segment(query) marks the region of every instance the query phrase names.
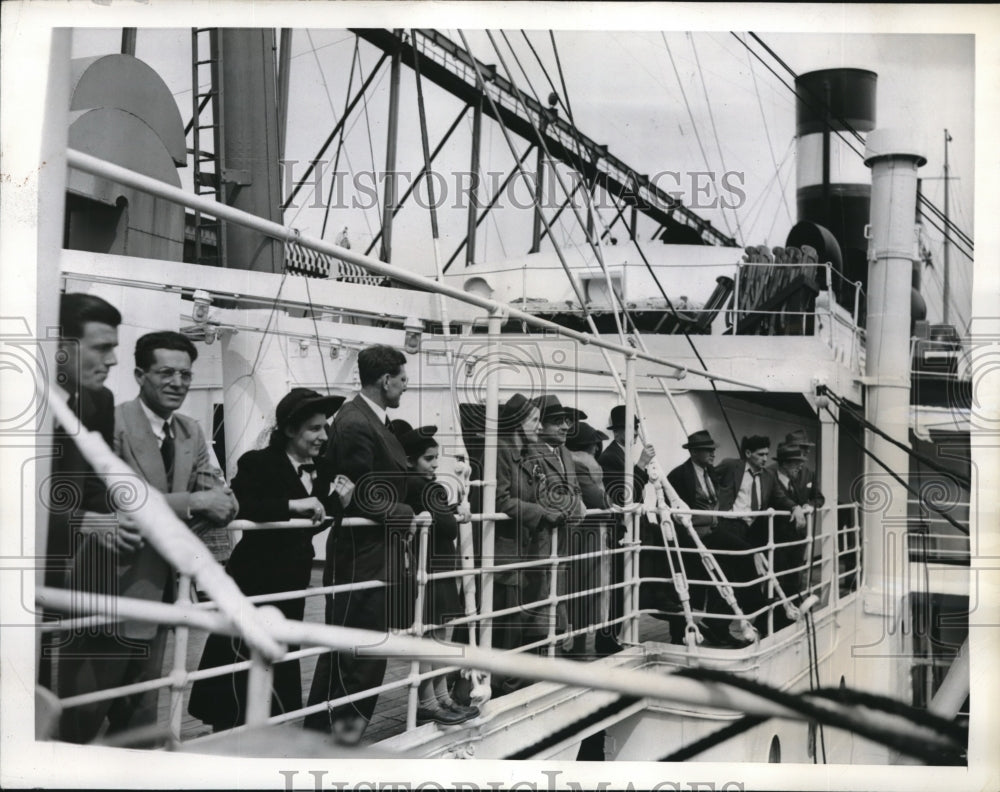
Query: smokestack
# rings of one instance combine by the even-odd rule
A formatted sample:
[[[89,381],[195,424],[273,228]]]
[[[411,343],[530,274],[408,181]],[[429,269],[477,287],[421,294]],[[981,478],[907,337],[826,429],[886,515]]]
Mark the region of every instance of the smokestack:
[[[856,151],[863,151],[865,143],[856,139],[848,127],[864,136],[875,128],[877,74],[868,70],[846,68],[813,71],[798,76],[795,83],[797,96],[796,132],[797,140],[797,210],[799,222],[815,223],[828,229],[839,244],[842,262],[841,273],[849,281],[867,282],[867,241],[864,236],[864,229],[869,219],[871,188],[869,171]],[[853,301],[853,286],[846,290],[850,293],[840,294],[842,283],[834,283],[839,302]],[[821,259],[835,260],[835,255],[820,250]]]

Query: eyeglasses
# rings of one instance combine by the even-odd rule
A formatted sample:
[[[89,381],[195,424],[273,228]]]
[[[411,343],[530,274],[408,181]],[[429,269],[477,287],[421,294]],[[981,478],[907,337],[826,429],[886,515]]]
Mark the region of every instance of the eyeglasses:
[[[556,425],[567,425],[571,426],[573,423],[573,419],[568,416],[562,416],[558,417],[553,417],[545,419],[544,423]]]
[[[169,368],[151,369],[149,373],[156,375],[160,379],[166,381],[171,381],[179,374],[182,383],[188,384],[192,381],[193,373],[190,369],[177,369]]]

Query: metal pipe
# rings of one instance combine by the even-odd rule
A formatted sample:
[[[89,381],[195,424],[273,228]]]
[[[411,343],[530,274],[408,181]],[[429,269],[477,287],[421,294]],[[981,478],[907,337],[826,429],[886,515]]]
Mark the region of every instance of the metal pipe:
[[[284,162],[287,136],[287,123],[289,100],[290,72],[291,48],[293,31],[289,28],[282,28],[280,32],[279,47],[278,92],[278,115],[277,119],[278,127],[278,148],[279,162]]]
[[[170,695],[170,732],[173,739],[180,742],[183,716],[183,703],[185,683],[187,650],[190,630],[186,625],[176,625],[174,632],[174,645],[172,681],[172,689]],[[192,592],[190,575],[181,574],[178,581],[176,603],[181,604],[190,602]]]
[[[482,511],[490,515],[496,511],[497,441],[499,402],[499,379],[501,367],[494,364],[489,367],[487,378],[483,472]],[[502,313],[493,310],[488,317],[488,359],[499,362],[501,353],[500,332],[502,325]],[[481,565],[486,567],[494,565],[495,524],[494,520],[484,520],[482,524]],[[483,572],[480,579],[481,593],[481,611],[488,614],[493,610],[493,572]],[[492,645],[492,619],[488,616],[483,619],[480,628],[480,645],[488,650]]]
[[[121,46],[121,53],[130,56],[135,56],[137,36],[137,28],[126,27],[122,29]]]
[[[250,726],[263,724],[270,716],[271,694],[273,675],[273,667],[257,650],[251,650],[250,667],[248,671],[247,686],[246,725]]]
[[[634,351],[625,355],[625,406],[623,508],[628,510],[633,502],[634,473],[632,455],[635,434],[634,423],[636,401],[635,378],[635,356]],[[633,567],[632,586],[628,591],[629,595],[626,599],[630,607],[626,615],[632,616],[625,624],[625,637],[628,642],[635,644],[638,640],[639,573],[640,565],[639,560],[641,549],[637,530],[639,523],[638,514],[634,511],[625,511],[625,522],[628,527],[626,534],[632,543],[631,566]]]
[[[396,162],[399,110],[401,64],[399,47],[393,50],[391,58],[390,85],[385,167],[384,204],[382,222],[382,236],[381,259],[386,262],[391,262],[392,230],[394,214],[393,210],[396,204]],[[401,30],[396,30],[396,34],[401,34]]]
[[[376,259],[361,255],[336,245],[301,234],[297,229],[283,226],[204,197],[191,195],[181,189],[74,149],[66,149],[67,162],[70,166],[172,201],[191,208],[197,208],[223,219],[257,229],[282,241],[293,241],[304,247],[429,292],[440,293],[457,300],[491,311],[499,311],[505,318],[518,320],[535,327],[551,331],[584,344],[619,353],[632,354],[637,358],[689,374],[735,385],[752,390],[765,391],[765,387],[669,362],[654,355],[608,341],[592,334],[575,331],[507,304],[476,295]]]
[[[969,642],[967,637],[955,657],[949,669],[936,694],[928,706],[928,711],[933,714],[950,719],[955,718],[970,693],[970,669]]]
[[[469,195],[469,204],[467,217],[466,252],[466,267],[471,266],[475,263],[476,247],[476,233],[479,223],[477,218],[478,210],[476,198],[478,194],[478,183],[480,168],[481,139],[482,117],[483,112],[481,95],[474,107],[474,111],[471,144],[470,174],[473,181]]]
[[[547,653],[549,657],[555,657],[555,647],[558,622],[557,618],[559,601],[558,593],[559,558],[558,551],[559,529],[553,526],[550,530],[550,552],[549,556],[550,568],[548,599],[548,607],[549,621],[547,639]],[[563,530],[568,530],[564,525]]]
[[[423,615],[426,592],[426,570],[428,550],[429,525],[425,524],[421,526],[419,533],[416,576],[417,588],[414,606],[414,618],[410,633],[421,638],[424,633]],[[420,662],[417,658],[411,662],[409,679],[410,687],[407,700],[406,723],[407,731],[416,727],[416,711],[419,705],[419,690]]]

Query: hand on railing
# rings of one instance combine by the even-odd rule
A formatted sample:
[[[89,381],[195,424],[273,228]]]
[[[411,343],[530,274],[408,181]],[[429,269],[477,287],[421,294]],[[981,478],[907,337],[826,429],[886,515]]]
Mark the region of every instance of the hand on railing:
[[[337,495],[341,503],[342,507],[346,508],[350,504],[355,487],[354,482],[346,476],[339,473],[332,483],[332,492]]]
[[[472,523],[472,515],[471,508],[468,502],[462,502],[456,506],[455,518],[458,523]]]
[[[220,525],[225,525],[233,519],[238,511],[238,503],[232,491],[228,486],[220,485],[210,489],[198,491],[191,494],[189,503],[191,513],[203,516]]]
[[[648,443],[644,445],[644,446],[638,460],[638,467],[645,469],[654,458],[656,453],[654,446]]]
[[[289,501],[289,509],[290,513],[308,518],[315,524],[321,523],[326,518],[325,509],[322,503],[318,498],[310,496],[306,498],[296,499]]]
[[[127,512],[119,512],[115,514],[104,514],[87,511],[82,516],[77,528],[80,533],[85,536],[93,535],[106,548],[118,554],[121,559],[128,558],[138,550],[143,544],[139,526],[133,515]]]

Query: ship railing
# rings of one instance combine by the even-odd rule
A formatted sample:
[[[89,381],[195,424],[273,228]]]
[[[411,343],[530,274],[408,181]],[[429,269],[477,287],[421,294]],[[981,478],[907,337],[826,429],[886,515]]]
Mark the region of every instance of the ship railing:
[[[616,514],[609,510],[588,510],[586,518],[571,529],[578,536],[589,534],[598,548],[560,555],[556,529],[552,529],[549,557],[504,564],[479,565],[450,571],[428,572],[428,527],[419,529],[412,625],[401,632],[420,638],[440,626],[422,620],[430,582],[510,572],[548,571],[548,589],[543,598],[506,608],[472,612],[448,622],[456,626],[473,625],[479,629],[496,619],[517,617],[525,611],[546,611],[548,630],[542,637],[506,651],[512,655],[543,651],[551,658],[575,638],[632,622],[639,643],[639,619],[644,613],[671,614],[670,608],[639,608],[638,592],[642,585],[673,583],[672,579],[640,575],[639,553],[659,550],[627,536],[618,547],[609,547],[608,536],[615,525]],[[838,595],[844,578],[857,575],[860,566],[856,503],[824,508],[807,516],[806,536],[782,543],[774,540],[775,520],[789,514],[772,510],[742,513],[671,509],[671,514],[766,517],[768,521],[768,544],[746,551],[712,550],[713,555],[765,554],[769,569],[774,569],[775,552],[799,550],[803,560],[780,571],[779,577],[808,576],[807,584],[800,588],[802,600],[816,594],[822,607]],[[270,696],[270,673],[254,650],[247,660],[192,671],[187,668],[190,629],[201,629],[198,613],[217,612],[215,602],[195,602],[191,576],[180,575],[175,605],[187,616],[176,622],[171,670],[161,678],[61,699],[63,709],[165,688],[170,688],[169,724],[165,725],[173,742],[181,742],[185,693],[192,682],[250,670],[248,688],[264,686],[263,692],[248,693],[247,723],[251,723],[249,696]],[[419,660],[413,660],[408,675],[369,689],[265,718],[268,724],[294,721],[338,706],[396,690],[408,689],[406,727],[415,728],[419,686],[422,681],[456,672],[461,667],[443,650],[437,667],[421,674]],[[251,604],[262,605],[314,596],[335,596],[388,585],[382,581],[363,581],[246,597]],[[743,615],[748,620],[766,619],[768,635],[774,630],[774,611],[784,603],[775,600],[776,577],[766,571],[752,580],[730,583],[736,589],[762,585],[768,588],[768,604]],[[125,610],[115,610],[114,616],[89,615],[41,625],[43,631],[94,630],[127,617]],[[298,519],[275,523],[232,522],[230,530],[299,530],[313,525],[311,521]],[[837,532],[816,533],[816,516],[847,511],[852,523],[837,527]],[[283,654],[276,662],[312,657],[331,651],[328,644],[316,644]],[[582,621],[567,620],[561,628],[557,610],[590,599],[590,610],[581,607]],[[836,580],[832,572],[834,555],[829,548],[848,533],[855,538],[850,548],[836,553]],[[623,579],[612,583],[611,565],[616,554],[625,556]],[[694,618],[734,619],[735,613],[693,609]],[[610,598],[615,590],[624,592],[621,616],[610,616]],[[600,572],[590,576],[595,585],[589,587],[570,571],[588,568]],[[376,525],[362,518],[347,518],[340,523],[346,527]],[[473,514],[473,522],[506,519],[506,514]],[[79,613],[82,601],[76,597],[68,610]],[[57,607],[50,595],[43,595],[39,602]],[[786,597],[798,596],[800,592],[785,591]],[[601,604],[594,614],[595,599]],[[206,735],[186,742],[211,738]],[[681,553],[696,551],[681,547]],[[95,600],[89,594],[84,604]]]
[[[822,335],[847,365],[857,368],[863,364],[864,330],[860,325],[865,308],[863,284],[859,281],[850,281],[834,268],[831,263],[741,262],[737,267],[731,308],[726,314],[727,325],[736,334],[739,327],[752,317],[781,327],[783,335]],[[749,267],[782,270],[814,270],[824,274],[813,310],[793,311],[783,308],[773,309],[747,308],[741,304],[741,298],[746,299],[748,287],[744,269]],[[823,324],[821,317],[827,317],[827,324]],[[819,323],[814,327],[813,318]],[[783,276],[790,282],[791,276]]]

